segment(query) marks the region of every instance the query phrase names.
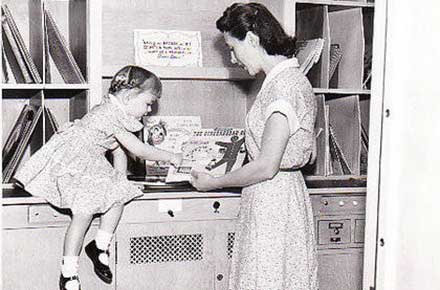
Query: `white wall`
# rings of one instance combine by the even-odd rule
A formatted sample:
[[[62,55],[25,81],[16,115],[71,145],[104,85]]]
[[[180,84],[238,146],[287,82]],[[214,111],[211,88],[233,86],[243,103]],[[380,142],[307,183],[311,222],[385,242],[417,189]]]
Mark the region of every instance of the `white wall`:
[[[384,108],[390,110],[390,118],[384,118],[380,192],[379,223],[379,238],[384,237],[385,247],[378,247],[377,290],[429,290],[440,289],[440,3],[436,0],[417,1],[401,0],[388,0],[388,19],[384,93]]]

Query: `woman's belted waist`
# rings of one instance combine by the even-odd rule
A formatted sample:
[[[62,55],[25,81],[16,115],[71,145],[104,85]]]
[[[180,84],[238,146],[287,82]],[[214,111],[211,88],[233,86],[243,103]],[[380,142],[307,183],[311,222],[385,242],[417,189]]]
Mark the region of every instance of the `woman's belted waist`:
[[[297,168],[280,168],[279,171],[282,172],[293,172],[298,171],[301,169]]]

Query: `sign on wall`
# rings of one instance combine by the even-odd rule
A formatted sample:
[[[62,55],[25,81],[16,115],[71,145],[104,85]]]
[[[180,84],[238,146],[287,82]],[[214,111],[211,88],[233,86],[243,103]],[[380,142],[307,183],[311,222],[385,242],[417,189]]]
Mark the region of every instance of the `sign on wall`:
[[[144,29],[142,30],[134,30],[135,61],[137,65],[175,66],[184,67],[202,67],[202,59],[201,36],[200,31],[159,30],[149,29]]]

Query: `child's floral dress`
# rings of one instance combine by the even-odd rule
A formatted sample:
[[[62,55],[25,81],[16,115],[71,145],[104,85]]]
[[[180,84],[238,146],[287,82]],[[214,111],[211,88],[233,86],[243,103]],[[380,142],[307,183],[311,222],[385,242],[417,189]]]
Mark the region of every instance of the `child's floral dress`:
[[[123,204],[138,196],[142,195],[142,191],[128,181],[125,172],[118,172],[106,158],[105,153],[117,145],[115,135],[122,132],[135,132],[140,130],[144,127],[138,120],[124,112],[119,104],[112,102],[107,102],[96,106],[86,115],[82,119],[63,125],[57,133],[37,152],[27,161],[14,177],[32,195],[45,198],[48,202],[59,208],[70,208],[73,214],[87,214],[104,213],[116,204]]]

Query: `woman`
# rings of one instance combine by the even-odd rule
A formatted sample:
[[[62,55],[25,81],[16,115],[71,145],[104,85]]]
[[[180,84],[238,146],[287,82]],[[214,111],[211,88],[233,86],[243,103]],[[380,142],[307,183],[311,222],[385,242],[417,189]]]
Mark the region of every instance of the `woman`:
[[[303,177],[299,169],[315,158],[314,124],[316,115],[315,98],[310,83],[300,71],[297,60],[293,56],[295,48],[295,40],[287,35],[272,14],[261,4],[249,3],[247,4],[234,4],[228,8],[216,23],[231,51],[231,62],[241,64],[252,76],[262,71],[267,75],[256,99],[246,118],[246,145],[250,162],[241,168],[223,176],[215,178],[206,173],[192,172],[192,184],[199,190],[204,191],[227,187],[243,186],[241,204],[230,274],[229,289],[244,290],[276,290],[280,289],[317,290],[317,263],[311,203]]]

